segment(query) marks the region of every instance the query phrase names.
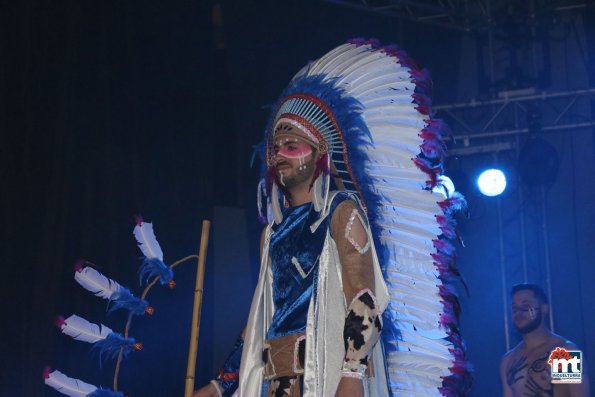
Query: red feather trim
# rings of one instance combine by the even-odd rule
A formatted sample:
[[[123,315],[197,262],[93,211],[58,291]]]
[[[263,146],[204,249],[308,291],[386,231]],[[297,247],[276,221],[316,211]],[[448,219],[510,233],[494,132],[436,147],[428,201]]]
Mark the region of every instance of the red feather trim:
[[[440,207],[447,215],[455,211],[462,210],[466,208],[466,202],[462,195],[455,193],[450,197],[438,203]]]
[[[320,157],[316,162],[316,166],[309,188],[311,190],[317,178],[322,174],[326,175],[330,174],[330,170],[328,162],[328,153],[326,153]]]
[[[434,188],[438,183],[438,178],[442,173],[442,165],[432,165],[427,161],[419,157],[417,157],[412,160],[420,170],[427,174],[430,179],[426,182],[428,188]]]

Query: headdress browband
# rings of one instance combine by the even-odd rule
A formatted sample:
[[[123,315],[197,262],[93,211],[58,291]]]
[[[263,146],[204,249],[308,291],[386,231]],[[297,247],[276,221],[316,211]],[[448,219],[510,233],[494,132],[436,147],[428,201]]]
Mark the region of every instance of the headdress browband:
[[[271,126],[269,133],[268,158],[271,154],[270,147],[275,134],[275,130],[279,123],[283,122],[287,122],[303,130],[313,142],[317,143],[319,152],[323,153],[333,152],[334,147],[333,143],[337,141],[340,130],[333,114],[329,107],[321,100],[313,95],[301,93],[297,93],[287,96],[280,104],[275,114],[275,118]]]

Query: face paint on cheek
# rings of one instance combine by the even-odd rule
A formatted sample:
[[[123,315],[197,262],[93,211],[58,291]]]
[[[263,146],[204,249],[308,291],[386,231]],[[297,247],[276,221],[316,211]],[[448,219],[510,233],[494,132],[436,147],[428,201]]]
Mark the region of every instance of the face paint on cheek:
[[[529,315],[531,320],[534,320],[537,316],[537,309],[535,308],[529,308],[528,311]]]

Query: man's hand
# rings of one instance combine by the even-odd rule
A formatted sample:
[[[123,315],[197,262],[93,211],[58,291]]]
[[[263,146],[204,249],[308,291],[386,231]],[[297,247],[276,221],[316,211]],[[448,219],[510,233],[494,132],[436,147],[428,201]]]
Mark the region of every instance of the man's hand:
[[[211,383],[209,383],[209,384],[196,391],[195,390],[191,397],[218,397],[219,395],[216,386]]]
[[[342,377],[339,384],[336,392],[334,397],[363,397],[364,393],[363,382],[359,379],[347,377]]]

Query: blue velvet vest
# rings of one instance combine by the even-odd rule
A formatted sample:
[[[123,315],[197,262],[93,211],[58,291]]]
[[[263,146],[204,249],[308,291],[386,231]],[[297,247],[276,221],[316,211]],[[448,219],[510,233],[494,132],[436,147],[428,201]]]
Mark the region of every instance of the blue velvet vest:
[[[319,219],[319,213],[315,211],[311,203],[289,208],[284,211],[282,223],[274,226],[269,245],[269,256],[271,260],[273,279],[273,301],[275,309],[270,328],[267,333],[267,339],[273,339],[305,330],[309,305],[312,294],[316,287],[318,264],[319,259],[334,210],[342,201],[348,199],[348,195],[344,193],[339,193],[335,197],[331,205],[330,213],[313,234],[309,226]]]

